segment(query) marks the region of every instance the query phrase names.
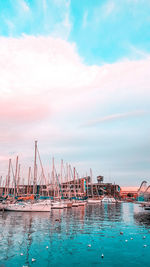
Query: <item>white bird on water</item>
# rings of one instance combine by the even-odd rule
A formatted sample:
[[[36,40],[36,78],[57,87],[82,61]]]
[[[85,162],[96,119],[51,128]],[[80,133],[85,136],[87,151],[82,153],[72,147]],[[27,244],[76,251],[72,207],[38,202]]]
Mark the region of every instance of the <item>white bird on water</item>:
[[[35,262],[37,260],[33,258],[32,257],[32,262]]]

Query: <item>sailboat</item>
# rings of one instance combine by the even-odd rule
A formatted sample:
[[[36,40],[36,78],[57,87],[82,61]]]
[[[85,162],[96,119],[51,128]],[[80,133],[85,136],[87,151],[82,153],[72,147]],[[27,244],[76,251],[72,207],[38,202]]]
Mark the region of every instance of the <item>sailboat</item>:
[[[96,197],[95,199],[93,192],[93,178],[92,171],[90,168],[90,174],[91,180],[90,184],[91,192],[91,198],[88,198],[87,202],[89,203],[87,204],[96,204],[101,203],[101,201],[100,197]]]
[[[4,210],[7,211],[13,211],[34,212],[32,211],[41,212],[50,212],[51,208],[51,203],[47,203],[43,201],[41,202],[37,202],[33,203],[27,202],[23,202],[19,203],[19,202],[12,204],[8,204],[4,205]]]
[[[20,202],[10,203],[6,203],[3,207],[5,211],[23,211],[29,212],[33,211],[44,212],[49,212],[51,209],[51,200],[42,200],[44,201],[39,201],[33,202],[35,201],[29,202]],[[37,192],[37,164],[36,162],[38,149],[37,151],[37,141],[35,141],[35,150],[34,167],[34,173],[33,190],[33,191],[34,196]],[[42,167],[42,173],[45,178],[44,174],[43,165]],[[16,188],[16,178],[14,182]],[[9,173],[10,171],[10,166],[9,168]],[[41,159],[40,162],[41,164]],[[18,162],[16,165],[17,166]],[[9,175],[10,177],[10,174]]]

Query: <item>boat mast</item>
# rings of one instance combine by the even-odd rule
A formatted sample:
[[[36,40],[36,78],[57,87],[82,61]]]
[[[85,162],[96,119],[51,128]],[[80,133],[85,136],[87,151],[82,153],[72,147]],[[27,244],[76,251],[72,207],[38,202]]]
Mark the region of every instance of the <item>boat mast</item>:
[[[34,164],[34,173],[33,188],[33,194],[36,194],[37,192],[37,141],[35,141],[35,149]]]
[[[30,183],[31,171],[31,167],[29,167],[28,176],[28,183],[27,192],[27,196],[29,193],[29,187]]]
[[[55,177],[54,168],[55,170],[54,161],[54,156],[52,159],[52,175],[53,189],[53,195],[55,198]]]
[[[7,183],[7,196],[9,194],[9,190],[10,178],[10,169],[11,163],[11,159],[9,159],[9,165],[8,170]]]
[[[90,167],[90,171],[91,183],[91,193],[93,199],[93,180],[92,173],[92,169]]]
[[[60,178],[60,182],[62,186],[63,180],[63,160],[61,160],[61,167]]]
[[[17,155],[16,162],[16,167],[15,171],[14,184],[14,198],[16,195],[16,183],[17,179],[18,167],[18,157]]]
[[[17,183],[17,196],[19,194],[19,190],[20,178],[20,171],[21,165],[19,164],[18,172]]]
[[[74,173],[73,171],[74,175],[74,197],[76,197],[76,179],[75,181],[76,178],[75,167],[73,169]]]

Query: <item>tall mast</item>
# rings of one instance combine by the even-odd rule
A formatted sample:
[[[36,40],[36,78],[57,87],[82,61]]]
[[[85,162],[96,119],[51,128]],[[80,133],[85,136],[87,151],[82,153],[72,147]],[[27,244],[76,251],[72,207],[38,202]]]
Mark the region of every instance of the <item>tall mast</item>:
[[[7,186],[8,180],[8,176],[6,176],[5,189],[5,197],[7,194]]]
[[[71,196],[71,166],[69,164],[68,176],[69,184],[68,182],[69,188],[69,200]]]
[[[7,196],[9,192],[10,176],[10,169],[11,163],[11,159],[9,159],[8,173],[7,180]]]
[[[55,169],[54,160],[54,156],[52,159],[52,175],[53,189],[53,194],[55,198],[55,187],[56,189],[55,180]]]
[[[31,171],[31,167],[29,167],[28,176],[28,183],[27,192],[27,196],[29,193],[29,187],[30,183]]]
[[[16,195],[16,183],[17,179],[18,167],[18,157],[17,155],[16,162],[16,167],[15,171],[14,184],[14,198]]]
[[[18,172],[17,183],[17,196],[19,194],[19,190],[20,178],[20,171],[21,165],[19,164]]]
[[[37,141],[35,141],[35,149],[34,164],[34,173],[33,188],[33,194],[36,194],[37,192]]]
[[[63,176],[62,178],[63,174],[62,175],[63,171],[63,160],[61,160],[61,166],[60,179],[61,186],[63,182]]]
[[[76,195],[76,186],[75,181],[76,183],[75,177],[76,179],[75,170],[75,166],[73,169],[74,174],[73,172],[74,176],[74,198]]]
[[[93,197],[93,180],[92,173],[92,169],[90,167],[90,171],[91,183],[91,189],[92,199]]]

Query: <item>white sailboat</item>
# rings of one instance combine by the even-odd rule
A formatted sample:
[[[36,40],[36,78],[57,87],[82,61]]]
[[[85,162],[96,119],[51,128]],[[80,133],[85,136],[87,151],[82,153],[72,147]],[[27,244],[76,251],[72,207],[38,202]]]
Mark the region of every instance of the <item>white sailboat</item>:
[[[87,202],[89,203],[87,204],[94,204],[101,203],[101,199],[98,199],[94,198],[96,199],[92,198],[91,199],[89,198]]]
[[[42,201],[40,202],[31,203],[25,202],[20,203],[8,204],[4,205],[4,210],[7,211],[16,211],[31,212],[35,211],[40,212],[50,212],[51,208],[51,203],[47,203],[47,202]]]
[[[109,198],[109,196],[105,196],[102,200],[102,203],[116,203],[117,202],[115,198],[110,196]]]
[[[63,209],[64,207],[64,206],[63,202],[59,201],[54,201],[56,202],[52,202],[52,204],[51,208],[54,209]]]

